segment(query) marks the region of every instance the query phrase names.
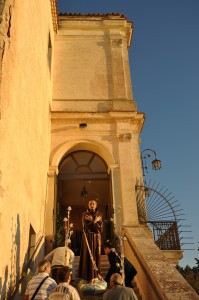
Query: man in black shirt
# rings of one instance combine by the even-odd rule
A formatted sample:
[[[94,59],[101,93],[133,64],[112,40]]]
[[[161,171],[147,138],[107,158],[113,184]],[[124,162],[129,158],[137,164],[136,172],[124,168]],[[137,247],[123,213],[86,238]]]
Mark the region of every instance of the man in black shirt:
[[[113,248],[109,240],[107,240],[104,244],[104,251],[108,258],[110,265],[110,267],[107,274],[105,278],[105,281],[109,283],[111,275],[115,273],[117,273],[121,274],[122,267],[121,262],[121,258],[120,256],[115,249],[116,248]],[[125,286],[133,288],[132,283],[131,283],[134,277],[137,273],[136,269],[134,267],[129,260],[125,257],[124,258],[124,264],[125,282]]]

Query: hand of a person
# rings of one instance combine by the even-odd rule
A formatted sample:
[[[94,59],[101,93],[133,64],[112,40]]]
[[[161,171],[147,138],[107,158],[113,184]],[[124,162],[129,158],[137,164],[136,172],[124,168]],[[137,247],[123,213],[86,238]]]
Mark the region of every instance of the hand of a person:
[[[97,222],[101,221],[101,216],[97,216],[95,220]]]
[[[98,275],[98,279],[102,281],[104,281],[104,279],[99,273]]]
[[[92,278],[89,283],[89,284],[93,285],[95,282],[95,278]]]
[[[101,221],[101,216],[97,216],[94,221],[94,223],[98,223],[97,222]]]
[[[92,221],[93,220],[92,216],[86,215],[85,216],[85,220]]]

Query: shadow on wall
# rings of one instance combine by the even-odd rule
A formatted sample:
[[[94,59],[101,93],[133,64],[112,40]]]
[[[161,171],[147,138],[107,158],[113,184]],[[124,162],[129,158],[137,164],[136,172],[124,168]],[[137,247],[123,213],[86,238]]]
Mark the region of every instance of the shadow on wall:
[[[18,213],[17,216],[17,221],[15,225],[13,219],[12,220],[11,234],[12,240],[12,247],[10,251],[11,252],[10,259],[10,265],[6,265],[3,280],[0,276],[0,299],[3,300],[21,299],[21,296],[25,294],[26,287],[28,282],[34,274],[36,269],[36,264],[37,260],[43,258],[43,247],[42,245],[35,258],[34,254],[31,258],[30,255],[30,245],[27,250],[22,267],[20,268],[20,218]]]
[[[12,240],[12,244],[10,262],[10,271],[8,274],[8,264],[5,268],[4,279],[4,283],[0,277],[0,286],[1,300],[7,299],[11,299],[10,296],[13,292],[15,286],[19,279],[20,261],[20,221],[18,213],[17,216],[17,221],[15,226],[14,223],[13,217],[12,219],[11,236]]]
[[[2,278],[0,278],[0,292],[1,298],[2,300],[6,299],[6,288],[8,280],[8,266],[6,266],[5,270],[4,279],[4,283],[2,283]]]
[[[17,220],[16,225],[12,217],[11,237],[12,239],[12,247],[10,251],[11,252],[10,257],[10,265],[5,267],[4,277],[3,281],[1,277],[0,280],[0,290],[1,300],[8,299],[14,299],[14,297],[19,287],[20,281],[20,218],[18,213],[17,215]],[[10,272],[7,271],[10,269]]]

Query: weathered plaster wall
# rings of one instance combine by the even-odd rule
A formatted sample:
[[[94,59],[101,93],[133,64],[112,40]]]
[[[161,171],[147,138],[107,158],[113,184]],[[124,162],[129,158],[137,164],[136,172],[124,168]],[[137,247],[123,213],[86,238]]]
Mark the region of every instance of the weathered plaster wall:
[[[128,53],[129,37],[132,33],[132,23],[127,21],[126,18],[116,14],[115,16],[84,16],[72,17],[65,15],[59,17],[59,28],[55,40],[55,62],[53,92],[53,110],[60,111],[93,111],[97,112],[102,111],[136,111],[136,105],[133,99],[128,57]]]
[[[53,33],[50,1],[11,0],[5,2],[5,6],[2,12],[1,35],[0,34],[1,44],[5,44],[1,65],[2,69],[1,94],[1,101],[0,108],[1,112],[0,125],[0,243],[0,290],[4,299],[6,288],[15,284],[21,270],[27,250],[29,237],[29,229],[31,224],[36,234],[36,239],[43,235],[45,208],[48,164],[49,158],[50,132],[50,108],[52,96],[51,91],[51,71],[50,60],[53,41]]]

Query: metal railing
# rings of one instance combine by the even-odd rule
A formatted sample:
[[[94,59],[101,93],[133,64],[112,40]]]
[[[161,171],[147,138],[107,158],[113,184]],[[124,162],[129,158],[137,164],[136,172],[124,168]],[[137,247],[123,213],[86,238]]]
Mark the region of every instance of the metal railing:
[[[157,246],[162,250],[181,250],[180,238],[179,237],[178,226],[176,221],[147,221],[149,222],[144,222],[142,223],[147,223],[153,234],[154,240]]]

